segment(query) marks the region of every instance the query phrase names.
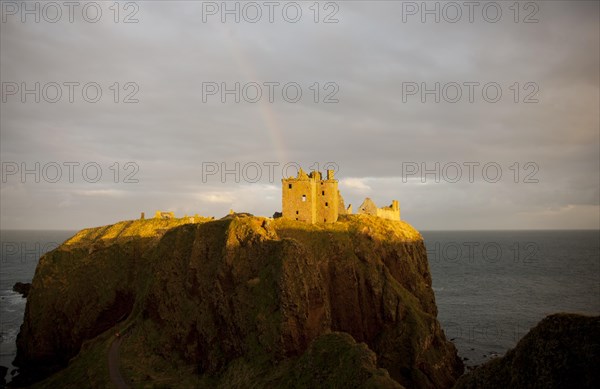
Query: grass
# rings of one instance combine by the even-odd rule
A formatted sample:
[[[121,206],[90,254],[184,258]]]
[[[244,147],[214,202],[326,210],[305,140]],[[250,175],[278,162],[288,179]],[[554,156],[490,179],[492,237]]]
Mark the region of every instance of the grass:
[[[70,361],[69,367],[56,373],[45,380],[35,384],[30,388],[35,389],[53,389],[57,388],[72,389],[79,389],[83,386],[91,388],[113,388],[109,378],[108,365],[108,353],[112,339],[112,329],[94,339],[84,344],[80,353]]]

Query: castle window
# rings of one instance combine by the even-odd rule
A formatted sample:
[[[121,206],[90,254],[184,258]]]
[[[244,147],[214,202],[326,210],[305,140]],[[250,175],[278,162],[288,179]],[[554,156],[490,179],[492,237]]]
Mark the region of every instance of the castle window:
[[[324,221],[325,222],[328,220],[325,218]]]
[[[306,195],[302,195],[302,202],[306,202]]]
[[[325,193],[326,192],[322,191],[322,195],[325,195]]]
[[[328,202],[327,203],[326,201],[325,206],[328,207]]]
[[[292,184],[288,184],[288,188],[291,189],[292,189]]]
[[[297,216],[299,213],[299,211],[296,211]]]
[[[298,218],[295,218],[296,221],[298,221]]]

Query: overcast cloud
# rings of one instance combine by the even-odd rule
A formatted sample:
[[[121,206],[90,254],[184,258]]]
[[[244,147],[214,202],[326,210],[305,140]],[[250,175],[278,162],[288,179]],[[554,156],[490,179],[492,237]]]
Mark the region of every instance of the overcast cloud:
[[[313,165],[335,164],[342,194],[356,208],[367,195],[381,207],[398,198],[404,219],[419,229],[543,229],[600,228],[599,2],[522,2],[517,16],[512,2],[476,2],[471,23],[464,3],[427,2],[429,8],[440,7],[440,23],[430,14],[421,22],[421,2],[361,1],[320,3],[316,24],[313,2],[297,2],[303,14],[296,24],[283,19],[284,1],[274,8],[274,23],[269,23],[268,7],[258,1],[263,14],[256,24],[245,21],[256,12],[240,3],[240,24],[231,15],[211,14],[222,2],[162,1],[120,3],[117,24],[113,2],[100,2],[103,16],[94,24],[82,17],[83,2],[75,9],[72,23],[63,2],[61,17],[43,3],[27,2],[31,10],[39,3],[40,21],[23,11],[24,3],[3,1],[0,27],[0,78],[3,88],[0,116],[2,176],[0,228],[5,229],[79,229],[152,214],[157,210],[174,211],[178,216],[198,214],[221,217],[231,209],[269,216],[280,209],[281,168],[290,161],[309,169]],[[231,89],[236,82],[262,84],[262,97],[254,104],[255,88],[248,87],[237,104],[231,94],[223,104],[220,94],[203,96],[203,83],[226,83]],[[433,87],[440,82],[440,102],[436,104],[434,95],[402,94],[409,85]],[[282,98],[282,85],[293,82],[301,86],[302,98],[293,104]],[[94,82],[102,87],[102,96],[96,104],[84,100],[81,86]],[[241,177],[202,174],[208,166],[234,170],[239,162]],[[502,97],[493,104],[496,88],[481,96],[484,84],[500,85]],[[32,89],[39,82],[39,104],[31,93],[22,101],[22,86]],[[431,170],[439,163],[439,176],[413,171],[423,165]],[[21,175],[22,166],[35,170],[39,162],[39,184],[34,174]],[[71,104],[65,82],[78,82]],[[454,24],[443,19],[454,17],[456,3],[464,15]],[[266,83],[279,83],[270,103]],[[53,82],[61,85],[62,97],[54,104],[55,90]],[[452,104],[456,92],[453,82],[461,86],[462,97]],[[256,171],[254,161],[262,170],[262,179],[252,183]],[[498,8],[503,13],[497,22],[488,21]],[[62,168],[62,176],[55,181],[55,163]],[[472,103],[468,95],[470,82],[475,83]],[[294,17],[295,5],[287,6],[288,18]],[[87,181],[82,174],[82,166],[89,164]],[[268,165],[277,162],[270,181]],[[69,180],[69,162],[73,162],[73,181]],[[103,176],[92,182],[99,165]],[[138,23],[122,23],[128,14]],[[129,94],[140,102],[124,103]],[[328,14],[338,23],[323,23]],[[315,82],[320,90],[315,103]],[[117,104],[113,89],[118,82]],[[94,16],[89,5],[87,19]],[[286,98],[295,98],[292,88]]]

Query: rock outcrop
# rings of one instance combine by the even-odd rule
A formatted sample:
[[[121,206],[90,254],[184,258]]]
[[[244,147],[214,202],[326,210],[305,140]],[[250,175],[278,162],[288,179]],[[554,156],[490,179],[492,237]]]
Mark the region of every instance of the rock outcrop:
[[[6,378],[5,378],[8,371],[8,368],[0,365],[0,388],[4,388],[6,384]]]
[[[545,318],[532,329],[520,340],[515,348],[507,352],[505,356],[488,362],[460,378],[455,387],[457,389],[535,388],[553,389],[566,388],[600,388],[600,322],[600,316],[591,317],[572,314],[554,314]]]
[[[25,298],[27,298],[32,284],[28,283],[16,282],[13,286],[12,290],[15,292],[19,293]]]
[[[365,215],[341,216],[338,223],[310,225],[293,221],[237,215],[223,220],[190,223],[180,220],[139,220],[83,231],[41,259],[33,281],[20,334],[16,362],[23,372],[46,374],[68,365],[71,358],[84,351],[82,344],[125,320],[129,332],[121,348],[124,369],[141,387],[159,379],[163,385],[175,384],[183,372],[169,376],[169,369],[144,368],[159,363],[172,367],[177,364],[202,386],[236,386],[235,382],[253,382],[256,387],[298,387],[324,381],[340,387],[371,386],[375,387],[450,388],[463,370],[462,362],[440,328],[424,243],[419,233],[404,222],[389,221]]]

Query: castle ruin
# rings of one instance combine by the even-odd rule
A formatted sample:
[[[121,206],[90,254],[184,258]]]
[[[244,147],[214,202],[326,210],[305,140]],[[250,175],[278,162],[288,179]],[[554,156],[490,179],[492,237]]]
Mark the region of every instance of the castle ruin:
[[[378,208],[375,204],[371,199],[367,197],[360,206],[357,213],[360,214],[365,214],[377,216],[385,219],[394,220],[400,220],[400,214],[399,203],[397,200],[393,200],[391,205],[386,207]]]
[[[154,219],[174,219],[175,217],[174,212],[156,211]],[[143,219],[143,215],[142,213],[142,217]]]
[[[313,224],[318,222],[329,223],[337,222],[339,212],[341,195],[338,190],[338,182],[334,177],[334,170],[327,170],[327,178],[323,179],[320,172],[314,171],[307,175],[301,168],[296,178],[290,177],[286,179],[282,179],[282,215],[284,218],[301,221]]]
[[[338,180],[335,179],[333,170],[327,170],[325,180],[319,171],[312,171],[309,175],[300,168],[297,177],[282,178],[282,217],[288,219],[310,223],[333,223],[337,221],[340,214],[352,214],[352,204],[345,208],[344,201],[338,189]],[[356,213],[372,215],[392,220],[400,220],[399,202],[395,199],[389,207],[377,208],[375,203],[367,197]]]

